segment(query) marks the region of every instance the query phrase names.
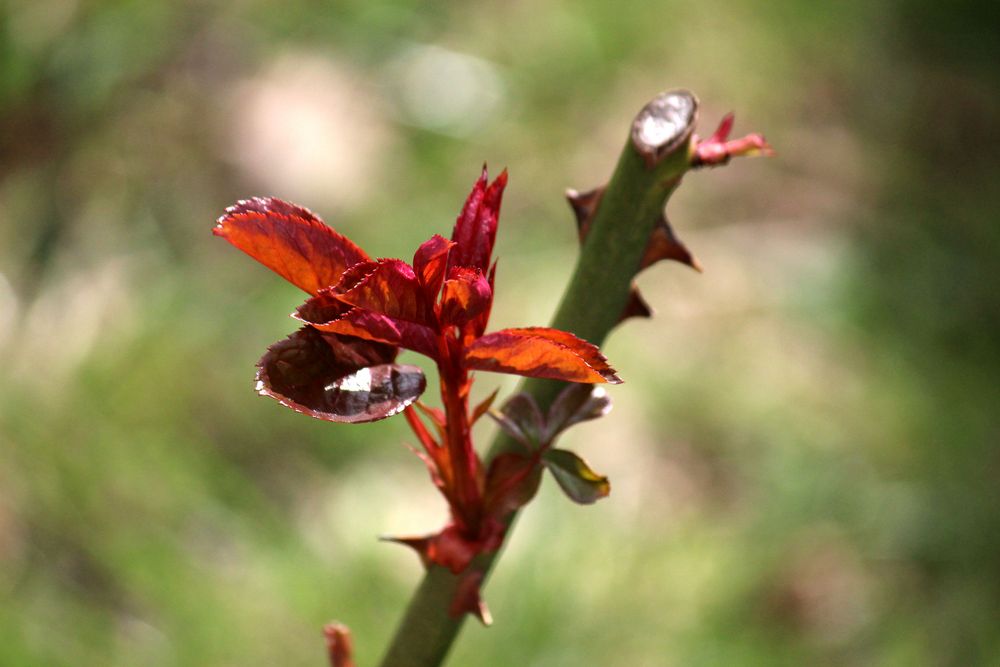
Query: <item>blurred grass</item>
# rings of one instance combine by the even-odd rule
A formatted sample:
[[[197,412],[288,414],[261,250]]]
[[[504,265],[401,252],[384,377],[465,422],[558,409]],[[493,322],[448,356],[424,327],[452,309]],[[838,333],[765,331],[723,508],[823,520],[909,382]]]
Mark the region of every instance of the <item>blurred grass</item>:
[[[690,176],[670,206],[674,225],[707,267],[702,277],[675,266],[654,266],[640,280],[659,316],[622,327],[606,350],[628,383],[615,390],[616,412],[567,439],[613,482],[613,496],[592,509],[571,506],[547,483],[518,528],[486,593],[498,623],[465,631],[451,665],[990,665],[1000,661],[1000,518],[997,261],[1000,251],[995,130],[1000,117],[994,3],[757,3],[445,2],[234,3],[34,0],[0,7],[0,384],[0,665],[237,665],[322,664],[321,623],[336,617],[353,627],[361,665],[373,663],[418,577],[414,558],[374,537],[436,529],[444,513],[419,464],[398,444],[409,437],[399,421],[342,428],[309,420],[252,395],[252,365],[266,345],[295,328],[287,315],[301,295],[208,234],[213,219],[236,198],[271,193],[309,205],[375,255],[408,257],[429,234],[446,232],[482,160],[512,172],[497,249],[501,259],[495,327],[546,323],[573,264],[574,234],[561,190],[594,186],[608,174],[633,113],[659,89],[687,85],[702,97],[704,131],[733,108],[739,130],[764,130],[781,156]],[[480,391],[506,381],[483,375]],[[434,96],[421,86],[445,82]]]

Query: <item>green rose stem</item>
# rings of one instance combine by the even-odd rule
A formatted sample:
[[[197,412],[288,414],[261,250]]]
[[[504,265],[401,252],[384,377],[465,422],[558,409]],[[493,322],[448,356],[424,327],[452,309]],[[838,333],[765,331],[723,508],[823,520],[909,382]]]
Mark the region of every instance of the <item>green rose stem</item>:
[[[628,140],[594,215],[572,278],[551,326],[574,334],[598,346],[618,323],[629,301],[632,284],[654,228],[662,216],[665,203],[691,165],[692,135],[697,115],[697,99],[689,91],[675,90],[657,96],[634,119]],[[381,663],[382,667],[435,667],[441,664],[467,616],[453,617],[448,611],[461,579],[440,566],[430,566],[416,591]],[[519,390],[531,394],[545,410],[564,384],[545,380],[527,380]],[[470,567],[488,573],[500,552],[479,555]],[[512,445],[502,433],[492,445],[486,459],[491,459]],[[507,518],[508,526],[516,519],[514,513]]]

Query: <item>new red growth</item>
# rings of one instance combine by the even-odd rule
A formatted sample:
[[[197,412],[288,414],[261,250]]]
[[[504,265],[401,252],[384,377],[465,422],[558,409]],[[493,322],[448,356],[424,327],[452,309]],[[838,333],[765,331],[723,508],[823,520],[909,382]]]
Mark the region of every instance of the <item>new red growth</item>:
[[[473,371],[481,370],[589,384],[621,381],[596,347],[568,332],[538,327],[507,329],[486,333],[493,300],[496,269],[492,254],[503,193],[508,179],[505,171],[489,184],[485,167],[459,214],[450,241],[436,234],[417,249],[411,264],[399,259],[373,259],[306,209],[270,197],[240,201],[221,217],[213,232],[311,295],[292,315],[304,325],[291,336],[272,345],[258,363],[257,390],[304,414],[335,422],[369,422],[403,412],[422,447],[432,480],[449,504],[452,520],[441,532],[424,538],[399,539],[417,549],[425,560],[461,573],[476,554],[499,548],[504,532],[503,518],[530,498],[523,485],[538,468],[538,460],[504,461],[485,469],[472,444],[471,425],[489,406],[470,412],[469,399]],[[415,351],[433,360],[438,367],[443,410],[415,403],[426,387],[425,377],[418,367],[394,363],[399,347]]]

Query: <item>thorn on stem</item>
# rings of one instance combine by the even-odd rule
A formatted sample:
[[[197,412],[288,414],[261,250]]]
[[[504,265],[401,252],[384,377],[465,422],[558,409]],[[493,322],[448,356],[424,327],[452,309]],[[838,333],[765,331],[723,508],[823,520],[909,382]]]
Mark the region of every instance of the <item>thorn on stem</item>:
[[[352,655],[353,651],[350,632],[346,625],[335,621],[324,626],[324,635],[326,639],[329,660],[331,667],[355,667]]]

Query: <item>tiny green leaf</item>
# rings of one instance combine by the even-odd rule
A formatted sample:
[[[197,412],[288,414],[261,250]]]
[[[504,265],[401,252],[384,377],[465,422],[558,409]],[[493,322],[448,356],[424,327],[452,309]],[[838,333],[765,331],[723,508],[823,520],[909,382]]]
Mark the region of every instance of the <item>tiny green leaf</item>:
[[[490,415],[499,425],[503,431],[530,449],[534,449],[544,444],[544,419],[541,411],[535,399],[529,395],[519,392],[506,401],[499,412],[492,410],[488,410]]]
[[[604,388],[596,385],[576,384],[569,384],[560,393],[549,410],[546,422],[546,440],[551,443],[561,432],[578,423],[598,418],[603,416],[610,412],[612,405],[611,400]]]
[[[591,504],[610,494],[610,485],[607,478],[594,472],[584,460],[574,453],[567,450],[555,449],[549,449],[542,456],[543,462],[552,473],[557,482],[569,498],[575,502],[582,504]]]

